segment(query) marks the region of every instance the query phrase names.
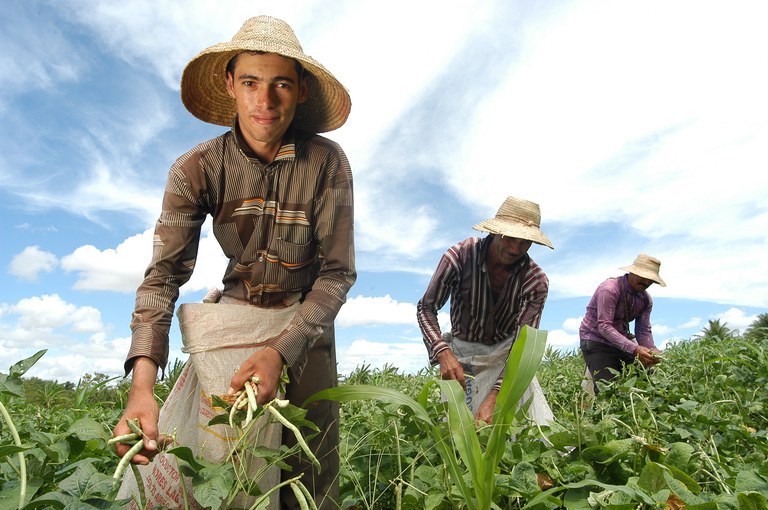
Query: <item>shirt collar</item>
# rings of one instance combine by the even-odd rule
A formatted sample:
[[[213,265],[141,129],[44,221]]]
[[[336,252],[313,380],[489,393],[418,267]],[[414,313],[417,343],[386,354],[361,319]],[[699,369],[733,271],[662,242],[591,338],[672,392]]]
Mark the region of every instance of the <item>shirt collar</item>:
[[[283,142],[275,157],[273,162],[285,160],[291,160],[295,159],[296,149],[296,135],[292,123],[283,138]],[[250,160],[263,164],[258,158],[255,153],[245,141],[243,137],[237,121],[237,115],[234,116],[231,128],[238,148],[243,155]]]

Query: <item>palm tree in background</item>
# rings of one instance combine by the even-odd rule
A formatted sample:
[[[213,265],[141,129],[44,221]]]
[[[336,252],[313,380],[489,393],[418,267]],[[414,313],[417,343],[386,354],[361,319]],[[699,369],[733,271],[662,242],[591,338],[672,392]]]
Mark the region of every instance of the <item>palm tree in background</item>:
[[[746,330],[745,335],[749,337],[755,336],[759,334],[768,335],[768,313],[761,313],[757,317]]]
[[[723,339],[730,338],[736,335],[738,332],[727,327],[726,323],[721,323],[719,318],[714,320],[709,320],[707,325],[698,336],[700,338],[718,338]]]

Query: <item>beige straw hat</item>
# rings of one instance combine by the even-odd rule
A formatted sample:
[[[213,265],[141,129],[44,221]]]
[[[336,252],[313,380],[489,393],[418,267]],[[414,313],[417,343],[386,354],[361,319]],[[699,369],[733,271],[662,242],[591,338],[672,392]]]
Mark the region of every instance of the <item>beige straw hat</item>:
[[[494,218],[483,221],[474,226],[473,229],[480,231],[528,240],[555,249],[546,235],[540,229],[541,218],[539,205],[530,201],[509,196],[502,204]]]
[[[639,254],[631,265],[619,268],[620,269],[644,278],[652,280],[660,285],[660,286],[665,287],[665,283],[659,275],[659,270],[661,264],[659,260],[651,256],[644,254]]]
[[[231,125],[236,112],[234,100],[229,96],[226,86],[226,67],[231,58],[244,51],[259,51],[277,54],[297,60],[310,74],[310,90],[308,100],[298,105],[293,123],[297,128],[313,133],[327,132],[338,128],[344,124],[351,110],[351,98],[342,84],[317,61],[305,54],[291,27],[282,20],[267,16],[257,16],[247,20],[231,40],[214,45],[204,50],[188,63],[183,72],[181,80],[181,99],[186,108],[196,117],[206,122],[226,126]]]

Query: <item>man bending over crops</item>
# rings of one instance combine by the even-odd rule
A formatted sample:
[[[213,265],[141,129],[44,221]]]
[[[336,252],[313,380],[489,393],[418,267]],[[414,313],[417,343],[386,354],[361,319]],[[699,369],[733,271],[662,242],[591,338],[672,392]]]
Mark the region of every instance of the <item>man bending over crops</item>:
[[[639,254],[632,265],[620,268],[627,273],[620,277],[607,279],[598,286],[587,306],[585,315],[580,326],[580,348],[586,363],[588,375],[593,380],[586,389],[597,394],[597,380],[609,381],[614,379],[617,373],[621,372],[626,364],[632,364],[636,359],[648,368],[660,362],[659,352],[655,346],[651,329],[650,317],[653,303],[650,294],[645,290],[655,282],[664,287],[665,283],[659,275],[660,261],[648,255]],[[630,332],[629,323],[634,321],[634,334]]]
[[[417,318],[432,365],[439,363],[442,379],[459,381],[466,392],[467,402],[476,419],[490,423],[501,386],[509,352],[523,325],[538,327],[548,292],[548,278],[540,267],[527,253],[533,242],[553,249],[552,243],[540,229],[540,209],[537,203],[509,196],[500,207],[495,217],[477,224],[472,228],[490,234],[484,238],[470,237],[451,247],[442,257],[424,295],[417,305]],[[535,377],[523,400],[534,397],[529,409],[536,422],[543,423],[552,420],[552,413]],[[442,335],[436,314],[450,298],[451,332]]]
[[[158,451],[158,405],[152,395],[158,368],[166,366],[169,349],[169,328],[181,285],[188,281],[194,269],[203,221],[211,215],[213,232],[229,262],[222,277],[223,287],[212,308],[241,305],[243,318],[257,308],[265,319],[244,324],[222,324],[221,328],[238,327],[254,336],[245,340],[250,344],[266,343],[266,347],[245,356],[220,379],[224,393],[241,388],[254,376],[258,378],[258,404],[265,404],[275,398],[284,366],[290,377],[285,397],[298,406],[313,393],[337,384],[333,322],[357,276],[354,265],[352,176],[347,157],[335,142],[317,135],[343,126],[351,109],[350,95],[340,82],[318,62],[305,54],[292,29],[285,22],[265,15],[249,19],[231,40],[207,48],[188,63],[181,78],[181,98],[186,108],[200,120],[230,128],[223,134],[197,146],[179,158],[169,171],[160,217],[155,228],[153,257],[137,294],[132,323],[132,342],[124,368],[134,373],[125,412],[114,431],[116,436],[129,432],[125,419],[139,418],[147,445],[132,462],[145,465]],[[289,477],[302,476],[320,508],[338,508],[338,405],[325,400],[312,405],[306,416],[321,429],[309,444],[323,467],[318,472],[305,458],[288,458],[292,472],[282,472]],[[285,325],[259,336],[253,333],[275,314],[284,314],[291,310]],[[291,489],[281,491],[281,508],[300,508]],[[207,337],[209,343],[221,343],[227,331]],[[297,439],[283,431],[283,443]],[[128,447],[120,444],[118,454],[125,455]],[[188,382],[193,375],[185,371],[181,378]],[[189,423],[185,428],[197,430],[197,423]]]

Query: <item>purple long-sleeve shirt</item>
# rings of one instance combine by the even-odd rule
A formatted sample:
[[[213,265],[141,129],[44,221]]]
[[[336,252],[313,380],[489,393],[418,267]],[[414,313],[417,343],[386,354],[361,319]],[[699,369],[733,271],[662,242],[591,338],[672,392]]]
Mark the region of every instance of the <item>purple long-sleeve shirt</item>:
[[[610,344],[629,353],[634,353],[637,345],[651,348],[655,348],[651,329],[650,316],[652,308],[652,298],[647,291],[634,292],[628,282],[628,275],[608,279],[599,285],[586,308],[586,313],[579,328],[580,338]],[[631,339],[629,324],[635,320],[634,336],[635,340]]]

